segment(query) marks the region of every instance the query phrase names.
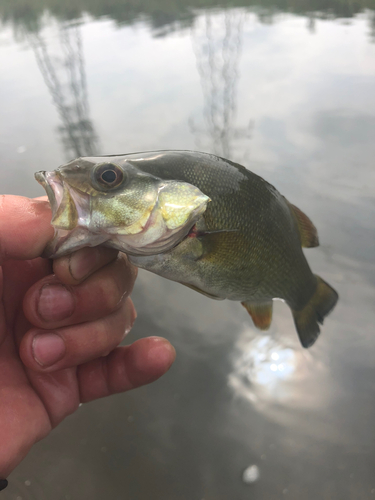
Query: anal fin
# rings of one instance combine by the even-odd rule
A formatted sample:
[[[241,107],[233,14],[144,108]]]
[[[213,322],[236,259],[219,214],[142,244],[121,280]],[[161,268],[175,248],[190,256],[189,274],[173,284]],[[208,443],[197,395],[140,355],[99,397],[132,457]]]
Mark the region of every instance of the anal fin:
[[[241,303],[249,313],[256,327],[261,330],[265,330],[269,329],[272,319],[272,309],[273,307],[272,300],[266,300],[268,301],[256,302],[241,302]]]

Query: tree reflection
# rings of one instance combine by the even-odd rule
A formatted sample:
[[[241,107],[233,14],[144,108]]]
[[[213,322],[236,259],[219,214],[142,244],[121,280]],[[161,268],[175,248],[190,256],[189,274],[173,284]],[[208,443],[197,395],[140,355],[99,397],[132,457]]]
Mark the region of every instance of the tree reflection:
[[[92,156],[97,154],[98,146],[98,141],[93,124],[89,116],[89,109],[81,33],[79,23],[68,25],[59,26],[59,41],[60,49],[58,55],[52,56],[45,40],[39,32],[29,34],[27,38],[35,54],[38,65],[58,111],[62,124],[58,129],[67,157]]]
[[[189,0],[182,2],[178,0],[156,0],[152,2],[148,0],[98,0],[67,0],[63,2],[56,0],[0,0],[0,19],[32,28],[42,17],[47,11],[60,20],[68,20],[79,18],[83,13],[87,13],[97,18],[107,16],[121,24],[130,24],[136,22],[141,17],[146,17],[150,24],[157,34],[168,33],[170,27],[179,24],[183,27],[191,26],[200,9],[225,8],[246,8],[256,13],[261,21],[267,23],[272,22],[274,13],[286,12],[307,15],[313,12],[322,18],[351,17],[367,9],[375,10],[375,0],[287,0],[239,0]]]
[[[232,146],[234,140],[250,137],[251,124],[245,127],[236,127],[236,91],[238,76],[238,67],[241,50],[241,43],[244,20],[246,14],[241,10],[227,10],[222,14],[208,13],[197,23],[192,32],[193,45],[204,98],[204,127],[197,125],[194,119],[189,120],[190,129],[195,135],[198,148],[211,151],[221,156],[228,157],[233,157]]]

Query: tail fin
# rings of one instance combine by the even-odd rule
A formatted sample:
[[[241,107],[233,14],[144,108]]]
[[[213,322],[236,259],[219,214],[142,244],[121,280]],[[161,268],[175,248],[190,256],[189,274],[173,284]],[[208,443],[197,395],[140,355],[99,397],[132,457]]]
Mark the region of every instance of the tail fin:
[[[317,282],[316,291],[309,301],[301,311],[292,311],[296,327],[302,346],[306,348],[312,346],[318,337],[320,332],[320,328],[318,323],[323,324],[324,317],[328,315],[335,306],[338,300],[338,295],[336,291],[318,276],[316,276]]]

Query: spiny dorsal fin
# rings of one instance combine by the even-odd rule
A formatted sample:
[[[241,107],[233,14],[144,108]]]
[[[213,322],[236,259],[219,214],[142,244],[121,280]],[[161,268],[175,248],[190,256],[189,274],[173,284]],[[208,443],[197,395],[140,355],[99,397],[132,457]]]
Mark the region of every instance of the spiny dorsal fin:
[[[295,219],[297,223],[299,231],[301,244],[302,247],[310,248],[319,246],[319,240],[317,230],[311,220],[297,207],[286,200],[291,212]]]
[[[270,326],[272,319],[272,300],[268,301],[258,302],[240,302],[246,309],[252,318],[254,324],[258,329],[263,330],[267,330]]]

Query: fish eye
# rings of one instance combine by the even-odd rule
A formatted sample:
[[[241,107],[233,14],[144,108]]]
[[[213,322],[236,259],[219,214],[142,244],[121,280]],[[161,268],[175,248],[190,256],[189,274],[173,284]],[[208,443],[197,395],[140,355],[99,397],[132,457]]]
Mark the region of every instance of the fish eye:
[[[106,183],[109,184],[113,184],[117,179],[117,173],[113,170],[107,169],[109,170],[105,170],[101,175],[101,180]]]
[[[95,179],[99,185],[107,188],[111,188],[119,186],[123,182],[124,174],[122,170],[115,164],[108,163],[99,166],[95,172]]]

